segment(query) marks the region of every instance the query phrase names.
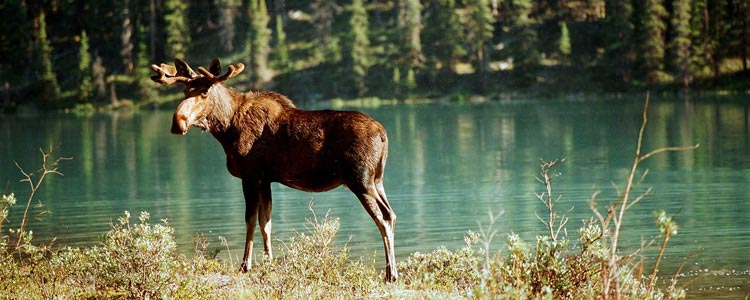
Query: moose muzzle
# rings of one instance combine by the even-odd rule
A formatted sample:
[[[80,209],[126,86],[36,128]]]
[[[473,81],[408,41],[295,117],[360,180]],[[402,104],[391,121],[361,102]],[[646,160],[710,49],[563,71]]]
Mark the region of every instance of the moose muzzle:
[[[202,113],[202,106],[197,101],[196,97],[191,97],[183,100],[178,106],[174,114],[171,129],[171,133],[177,135],[185,135],[188,131],[189,127],[195,123],[196,119],[198,119]]]
[[[189,126],[187,118],[184,114],[179,114],[181,113],[177,112],[173,115],[173,120],[171,128],[171,133],[175,135],[184,135],[187,133]]]

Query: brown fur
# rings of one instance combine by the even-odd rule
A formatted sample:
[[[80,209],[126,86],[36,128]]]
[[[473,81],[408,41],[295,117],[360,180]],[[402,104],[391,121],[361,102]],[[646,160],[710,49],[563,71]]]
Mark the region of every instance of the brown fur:
[[[270,183],[277,182],[299,190],[318,192],[326,191],[344,184],[355,194],[376,224],[383,239],[386,255],[386,280],[397,279],[394,249],[394,231],[396,216],[389,204],[382,183],[388,148],[386,132],[381,124],[362,113],[351,111],[308,111],[297,109],[287,97],[273,92],[254,92],[240,93],[222,83],[242,71],[243,65],[230,66],[230,72],[219,78],[220,67],[216,59],[209,70],[199,69],[205,76],[200,76],[178,59],[175,68],[165,65],[151,67],[162,76],[154,76],[153,80],[163,84],[186,83],[185,98],[179,105],[173,117],[172,134],[185,134],[191,125],[208,131],[221,143],[227,158],[227,168],[232,175],[242,179],[246,208],[247,238],[241,271],[249,269],[256,221],[260,225],[266,253],[272,255],[270,240],[271,196]]]

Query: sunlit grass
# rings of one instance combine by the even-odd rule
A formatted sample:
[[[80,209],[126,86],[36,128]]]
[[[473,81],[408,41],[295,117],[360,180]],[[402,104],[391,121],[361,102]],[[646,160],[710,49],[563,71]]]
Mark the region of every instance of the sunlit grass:
[[[512,232],[507,234],[504,245],[497,247],[493,241],[498,235],[493,225],[503,214],[489,214],[489,220],[478,220],[478,233],[467,232],[464,246],[456,250],[439,247],[435,250],[413,253],[398,263],[400,277],[397,283],[383,283],[383,272],[366,259],[349,257],[349,247],[335,244],[340,220],[327,214],[320,219],[313,210],[306,229],[283,241],[275,259],[258,262],[246,273],[238,273],[236,262],[217,260],[214,253],[207,253],[208,246],[204,235],[195,236],[195,254],[185,255],[177,252],[173,229],[165,219],[153,224],[147,212],[141,212],[136,222],[128,212],[118,218],[96,246],[79,248],[58,248],[34,243],[32,231],[24,227],[29,220],[25,212],[20,226],[0,227],[0,299],[332,299],[663,299],[684,299],[686,293],[674,280],[658,283],[658,267],[670,237],[677,233],[677,225],[663,211],[654,217],[662,239],[656,242],[659,252],[653,270],[644,270],[638,253],[622,253],[617,246],[619,233],[629,229],[621,225],[626,211],[650,193],[650,189],[641,195],[630,194],[631,190],[646,177],[639,173],[640,181],[634,181],[639,162],[662,152],[690,150],[696,147],[665,147],[640,154],[647,119],[648,101],[647,97],[632,170],[618,200],[609,203],[601,213],[596,204],[596,192],[591,198],[592,217],[579,228],[575,237],[567,235],[567,218],[559,213],[555,205],[560,197],[553,193],[552,181],[560,173],[553,171],[564,159],[540,163],[539,181],[543,187],[537,196],[547,209],[545,217],[537,216],[546,230],[537,234],[535,242],[527,242]],[[31,185],[31,194],[25,203],[27,212],[36,190],[46,174],[57,174],[57,163],[48,152],[42,151],[43,159],[41,173],[29,173],[18,167]],[[17,201],[12,194],[0,198],[0,226]],[[3,231],[7,227],[19,229]]]

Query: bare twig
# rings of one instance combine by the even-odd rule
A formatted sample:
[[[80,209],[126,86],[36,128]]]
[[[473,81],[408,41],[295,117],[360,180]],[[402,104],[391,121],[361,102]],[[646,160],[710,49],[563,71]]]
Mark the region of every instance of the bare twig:
[[[489,221],[487,228],[484,227],[481,222],[477,221],[479,229],[480,238],[482,242],[486,255],[485,259],[485,268],[489,268],[488,267],[490,260],[489,256],[491,243],[498,231],[494,227],[497,220],[504,214],[504,209],[497,213],[495,213],[490,209],[488,213]]]
[[[650,188],[645,192],[634,199],[631,199],[632,192],[636,184],[641,182],[643,181],[647,173],[645,171],[637,183],[635,181],[635,177],[640,163],[654,155],[667,152],[684,151],[696,149],[699,145],[679,147],[661,147],[642,155],[643,141],[648,120],[648,109],[650,101],[650,96],[647,91],[642,114],[642,122],[638,133],[634,159],[623,190],[621,192],[614,183],[613,185],[617,191],[619,200],[612,203],[608,208],[607,216],[603,218],[596,208],[592,198],[590,205],[604,227],[602,231],[606,231],[609,226],[610,218],[613,225],[610,238],[610,251],[608,257],[608,272],[604,272],[602,297],[609,300],[611,288],[615,288],[614,297],[618,300],[620,295],[619,290],[620,285],[619,272],[619,265],[618,248],[619,236],[625,213],[627,211],[651,193]],[[662,250],[666,243],[666,239],[662,245]]]
[[[548,231],[553,243],[557,243],[560,231],[564,228],[569,219],[565,216],[560,217],[554,208],[555,203],[560,200],[561,196],[554,197],[552,191],[552,179],[558,175],[549,173],[557,166],[565,161],[565,158],[560,158],[548,162],[541,159],[539,177],[535,178],[545,186],[545,191],[540,194],[535,192],[535,196],[544,204],[548,211],[547,220],[543,220],[539,215],[536,215],[539,220],[544,224]]]
[[[16,245],[15,243],[14,251],[19,249],[25,234],[25,229],[28,224],[28,214],[36,192],[38,191],[47,175],[54,174],[64,176],[58,169],[59,163],[66,160],[72,160],[72,157],[59,157],[51,161],[50,160],[55,150],[51,147],[47,152],[40,148],[39,150],[42,155],[42,167],[36,173],[30,173],[26,171],[19,165],[17,161],[13,161],[18,170],[21,172],[24,178],[19,181],[22,182],[27,182],[29,185],[30,193],[27,199],[25,209],[17,235]],[[38,178],[34,181],[34,176],[38,176]]]

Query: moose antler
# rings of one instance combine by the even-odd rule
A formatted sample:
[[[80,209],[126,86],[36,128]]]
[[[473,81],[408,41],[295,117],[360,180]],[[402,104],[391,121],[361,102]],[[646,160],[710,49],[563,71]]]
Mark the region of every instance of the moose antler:
[[[179,59],[175,59],[175,66],[168,65],[163,63],[159,66],[155,65],[151,65],[151,69],[158,74],[151,77],[152,80],[158,83],[165,85],[170,85],[179,82],[183,83],[187,83],[191,80],[198,76],[187,64],[187,63]]]
[[[210,67],[210,71],[202,67],[199,67],[198,70],[201,74],[215,83],[226,81],[236,76],[241,73],[244,69],[244,64],[240,63],[233,65],[228,66],[229,70],[224,75],[220,76],[221,68],[220,63],[218,59],[214,59],[211,63]]]

